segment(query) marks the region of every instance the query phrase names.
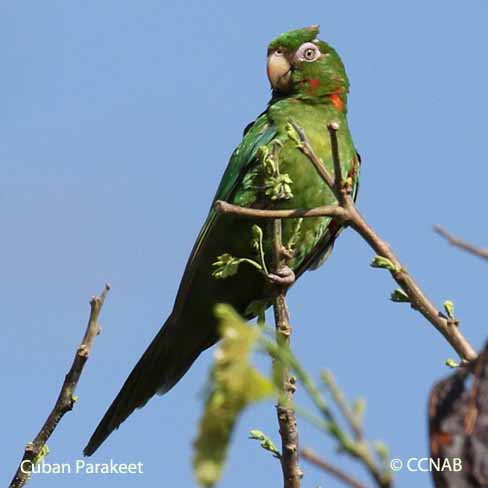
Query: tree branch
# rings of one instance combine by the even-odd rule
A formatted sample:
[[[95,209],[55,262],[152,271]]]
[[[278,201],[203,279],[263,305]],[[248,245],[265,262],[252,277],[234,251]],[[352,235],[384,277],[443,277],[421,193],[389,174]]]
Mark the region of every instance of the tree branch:
[[[443,315],[439,311],[427,297],[412,277],[402,265],[387,243],[379,237],[358,211],[350,194],[336,195],[340,204],[349,214],[349,225],[360,234],[378,255],[389,260],[393,266],[390,271],[393,278],[408,296],[412,308],[419,311],[447,340],[464,361],[471,361],[477,358],[477,353],[461,333],[457,325]],[[337,147],[337,132],[339,127],[330,123],[328,127],[332,147]],[[338,152],[331,151],[334,161],[334,167],[341,167]],[[305,136],[304,146],[311,146]]]
[[[324,471],[336,478],[340,480],[352,488],[367,488],[366,485],[362,484],[340,468],[330,463],[324,459],[318,456],[311,448],[305,448],[300,451],[301,456],[309,462],[314,465],[320,468]]]
[[[299,459],[298,436],[296,417],[292,405],[292,396],[295,390],[288,368],[276,360],[275,365],[281,385],[282,391],[276,407],[282,446],[281,462],[283,474],[284,488],[300,488],[303,475],[298,463]],[[284,286],[278,281],[273,285],[275,290],[273,301],[273,306],[276,330],[276,340],[286,348],[290,348],[290,338],[292,330],[289,321],[289,316],[285,298],[288,285]],[[273,264],[272,273],[279,276],[286,265],[283,256],[282,229],[281,219],[275,219],[271,222],[273,239]]]
[[[279,210],[261,210],[244,208],[220,201],[215,202],[215,208],[217,212],[230,213],[244,217],[263,218],[288,218],[322,216],[334,216],[350,226],[367,242],[377,255],[388,260],[391,264],[390,271],[393,278],[406,294],[412,307],[424,316],[445,338],[464,362],[469,362],[477,358],[477,353],[460,331],[457,321],[451,320],[438,310],[401,263],[388,244],[379,236],[362,216],[356,207],[346,185],[337,184],[315,153],[302,128],[290,122],[297,133],[299,142],[298,147],[308,158],[326,184],[331,188],[338,200],[338,204],[335,210],[328,206],[311,209]],[[334,168],[341,168],[340,164],[337,141],[338,125],[330,124],[328,129],[331,140],[332,154],[334,161]]]
[[[346,220],[348,216],[347,212],[342,207],[335,205],[330,205],[318,207],[311,209],[274,210],[258,209],[237,206],[221,200],[217,200],[214,205],[215,210],[219,213],[224,214],[230,214],[243,217],[256,218],[270,218],[274,219],[279,218],[306,218],[324,216],[333,217],[340,220]]]
[[[74,393],[82,372],[84,366],[90,354],[94,339],[100,331],[100,327],[98,322],[98,318],[107,294],[110,289],[110,285],[106,284],[100,296],[93,297],[90,301],[90,305],[91,309],[87,327],[81,344],[77,349],[73,362],[68,372],[65,377],[62,387],[55,404],[47,419],[35,439],[26,446],[23,456],[16,473],[8,488],[20,488],[25,485],[29,478],[32,471],[32,466],[41,460],[43,456],[43,449],[47,441],[54,431],[62,418],[68,411],[71,411],[76,401]]]
[[[488,260],[488,248],[481,248],[473,245],[452,235],[445,229],[439,225],[434,225],[433,227],[434,231],[446,239],[448,243],[471,254],[479,257],[483,259]]]
[[[379,237],[376,233],[364,219],[355,207],[351,205],[350,209],[351,213],[350,226],[360,234],[378,255],[387,259],[393,264],[394,269],[391,273],[392,277],[407,295],[412,307],[419,312],[440,332],[459,355],[462,360],[469,362],[477,358],[477,353],[466,339],[465,339],[458,326],[440,312],[427,297],[413,278],[402,265],[387,243]]]

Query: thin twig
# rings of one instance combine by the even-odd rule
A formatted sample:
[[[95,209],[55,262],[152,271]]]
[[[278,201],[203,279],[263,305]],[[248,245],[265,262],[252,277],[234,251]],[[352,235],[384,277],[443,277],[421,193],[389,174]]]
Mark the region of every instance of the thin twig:
[[[347,214],[342,207],[335,205],[330,205],[318,207],[311,209],[274,210],[258,209],[237,206],[221,200],[215,202],[214,207],[217,212],[223,214],[230,214],[243,217],[256,218],[300,218],[304,217],[306,218],[324,216],[333,217],[342,221],[343,221],[347,218]]]
[[[300,451],[302,458],[306,460],[312,464],[320,468],[329,474],[336,478],[340,480],[352,488],[367,488],[366,485],[362,484],[340,468],[330,463],[316,454],[311,448],[305,448]]]
[[[321,375],[322,380],[327,386],[333,399],[347,422],[356,439],[360,441],[364,439],[363,427],[359,416],[353,412],[343,393],[338,386],[331,371],[324,371]]]
[[[93,297],[90,301],[90,314],[87,327],[82,341],[76,352],[73,362],[65,378],[61,389],[55,404],[47,419],[35,439],[26,446],[23,456],[16,473],[8,488],[21,488],[28,480],[32,471],[32,466],[37,463],[42,455],[43,448],[64,415],[73,408],[76,399],[74,393],[82,372],[84,366],[89,356],[94,339],[100,333],[100,327],[98,322],[98,318],[105,299],[107,294],[110,289],[110,285],[106,284],[100,296]]]
[[[331,190],[335,192],[335,185],[336,187],[335,179],[329,172],[320,159],[316,154],[312,146],[308,142],[306,135],[303,129],[294,122],[290,120],[290,123],[293,127],[297,133],[301,142],[300,149],[309,159],[323,180]]]
[[[488,260],[488,248],[481,248],[473,245],[463,240],[462,240],[451,234],[445,229],[439,225],[433,225],[434,231],[446,239],[448,243],[467,252],[471,254],[479,257],[483,259]]]
[[[347,193],[346,189],[343,185],[342,170],[340,163],[339,149],[337,137],[332,136],[338,131],[340,126],[337,122],[332,122],[326,126],[329,132],[331,145],[331,150],[334,168],[334,191],[340,205],[344,207],[345,201],[345,196]]]
[[[282,445],[281,463],[283,472],[284,488],[300,488],[303,474],[299,466],[298,431],[295,413],[292,407],[292,396],[295,388],[291,380],[288,368],[276,361],[275,366],[278,370],[282,391],[276,408]],[[290,346],[291,329],[286,301],[286,287],[277,283],[274,285],[275,291],[273,302],[277,342],[289,349]],[[282,236],[282,226],[281,219],[275,219],[271,222],[273,239],[273,273],[278,274],[284,266]]]

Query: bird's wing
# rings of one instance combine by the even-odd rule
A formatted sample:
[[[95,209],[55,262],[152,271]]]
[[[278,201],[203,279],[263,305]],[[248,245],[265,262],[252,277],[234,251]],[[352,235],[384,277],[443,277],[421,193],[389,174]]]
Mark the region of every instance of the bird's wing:
[[[119,393],[103,417],[84,450],[84,455],[91,455],[108,436],[137,408],[141,408],[154,394],[167,392],[183,375],[199,353],[213,342],[208,337],[209,332],[200,327],[193,331],[193,340],[197,342],[197,346],[188,351],[184,351],[184,344],[180,343],[182,332],[177,332],[179,328],[179,308],[184,306],[198,260],[199,255],[218,217],[212,206],[192,251],[181,282],[173,312],[133,369]],[[264,113],[245,131],[242,141],[233,154],[223,176],[214,199],[229,200],[245,174],[255,161],[258,148],[263,144],[267,144],[275,135],[276,131]],[[179,334],[176,340],[175,335]]]
[[[243,138],[241,142],[232,154],[228,165],[223,175],[215,196],[213,202],[217,200],[227,200],[231,195],[249,168],[255,161],[256,154],[259,147],[269,143],[275,136],[277,132],[276,127],[269,121],[266,111],[257,118],[255,122],[248,125],[244,131]]]
[[[217,214],[213,207],[216,200],[223,200],[227,201],[231,199],[236,189],[249,169],[256,161],[256,155],[260,146],[267,144],[275,137],[277,132],[276,128],[269,119],[266,111],[257,118],[255,122],[248,125],[245,130],[242,141],[234,151],[223,175],[215,195],[207,218],[196,240],[189,259],[179,288],[175,305],[174,312],[177,314],[180,308],[183,307],[186,300],[187,291],[191,281],[193,265],[197,260],[200,251],[208,235],[210,234],[217,217]]]

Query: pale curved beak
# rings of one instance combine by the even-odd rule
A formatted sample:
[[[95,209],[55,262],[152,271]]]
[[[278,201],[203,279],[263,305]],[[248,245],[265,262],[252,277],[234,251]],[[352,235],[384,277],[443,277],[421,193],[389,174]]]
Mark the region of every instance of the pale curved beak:
[[[268,56],[267,65],[267,72],[268,78],[274,90],[284,93],[291,91],[291,66],[285,56],[273,53]]]

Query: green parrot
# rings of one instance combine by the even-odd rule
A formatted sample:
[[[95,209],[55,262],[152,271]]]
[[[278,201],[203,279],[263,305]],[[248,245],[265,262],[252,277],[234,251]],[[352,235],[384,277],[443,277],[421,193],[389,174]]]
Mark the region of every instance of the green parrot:
[[[326,126],[334,121],[340,125],[337,133],[343,178],[349,178],[356,196],[359,173],[359,159],[349,132],[346,116],[349,82],[341,59],[332,47],[317,38],[319,26],[312,26],[281,34],[269,44],[267,56],[267,73],[272,89],[272,97],[265,111],[245,129],[242,141],[232,154],[214,198],[245,207],[283,209],[308,208],[337,203],[336,199],[290,134],[289,121],[303,128],[308,139],[325,166],[333,173],[330,142]],[[228,303],[247,319],[253,318],[252,303],[263,303],[266,307],[271,303],[272,289],[267,279],[252,266],[241,263],[237,274],[222,272],[222,264],[231,256],[256,259],[251,245],[254,225],[262,226],[265,263],[272,267],[272,235],[263,221],[216,213],[212,205],[207,218],[197,238],[185,269],[172,312],[132,371],[93,434],[84,450],[85,455],[92,455],[103,441],[137,408],[142,408],[155,393],[164,394],[179,381],[202,352],[217,342],[219,338],[214,310],[216,303]],[[302,219],[284,219],[282,223],[283,243],[293,240],[293,253],[287,263],[288,270],[298,278],[306,269],[314,269],[321,265],[330,253],[335,239],[341,231],[341,224],[328,217]]]

